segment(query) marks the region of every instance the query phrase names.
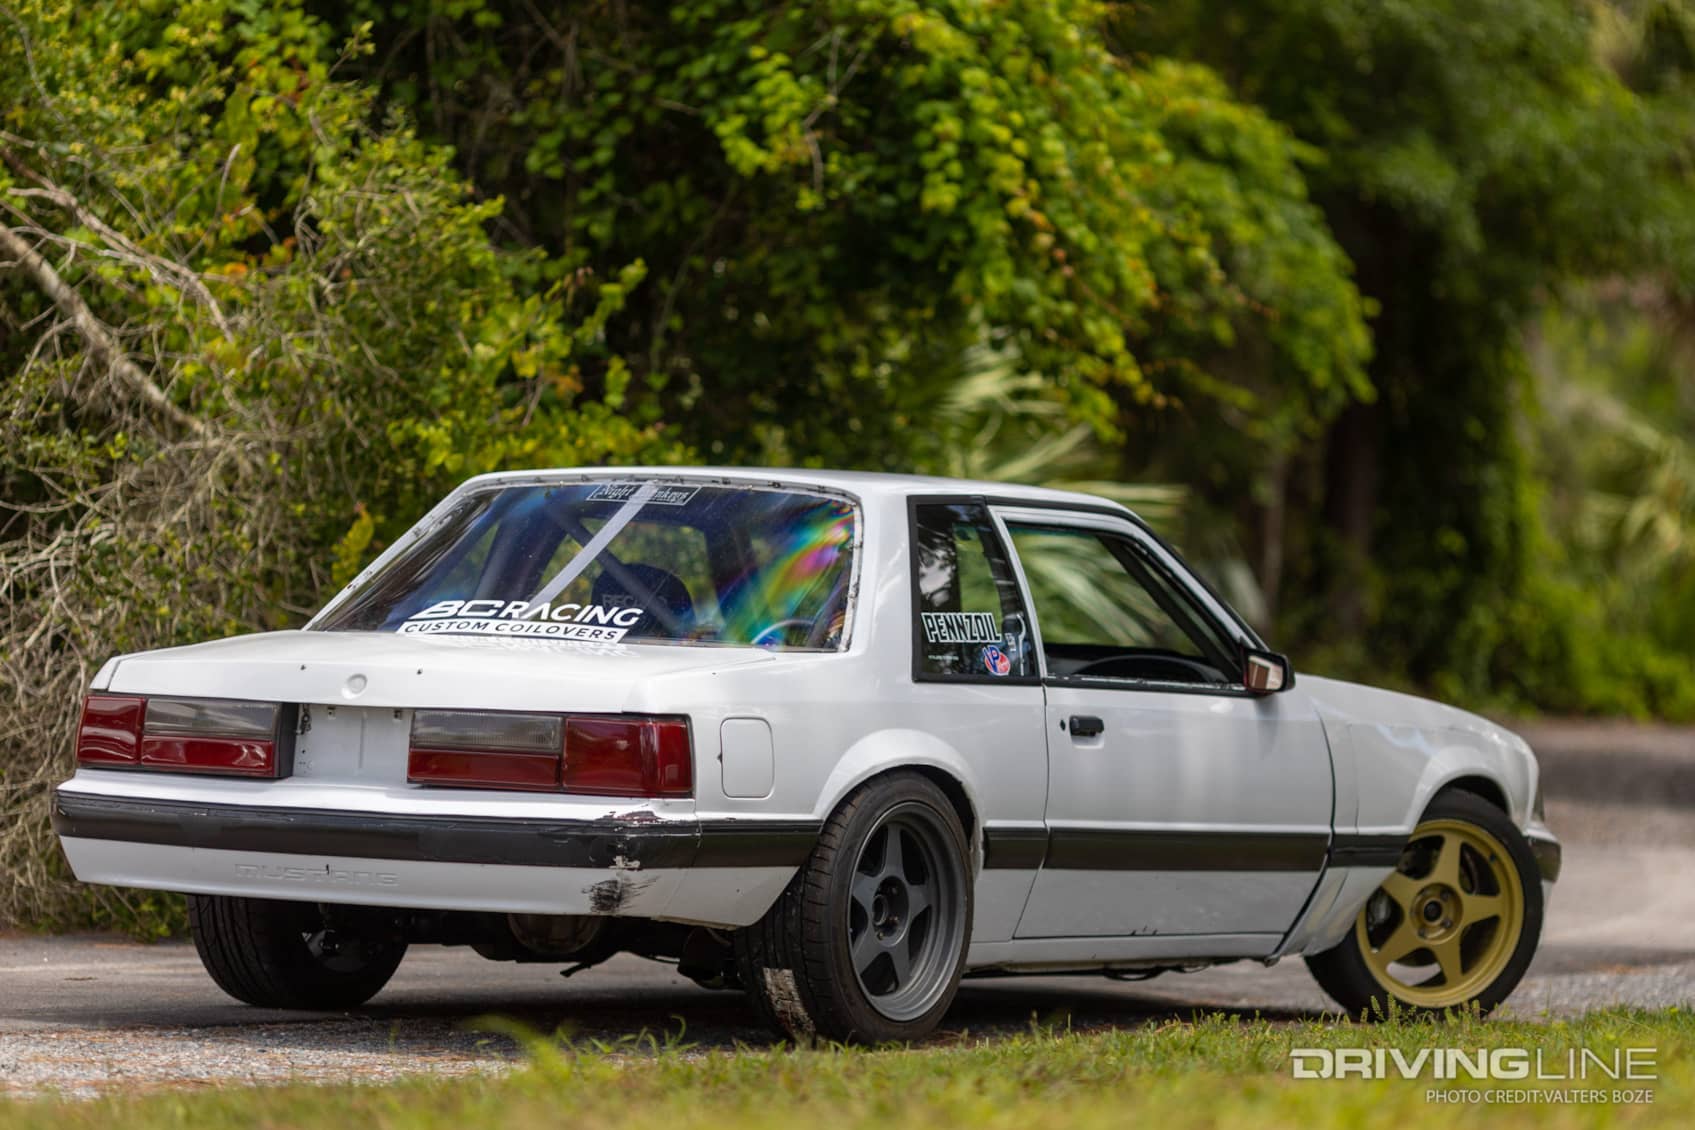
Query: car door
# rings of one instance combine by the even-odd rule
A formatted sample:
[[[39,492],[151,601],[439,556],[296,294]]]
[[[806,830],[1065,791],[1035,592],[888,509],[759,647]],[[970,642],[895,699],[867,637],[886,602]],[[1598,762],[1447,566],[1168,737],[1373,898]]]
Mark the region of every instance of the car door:
[[[1331,825],[1333,790],[1328,748],[1315,712],[1298,686],[1273,695],[1252,695],[1243,684],[1243,648],[1259,644],[1162,544],[1132,523],[1109,515],[1049,510],[997,510],[1027,593],[1046,698],[1048,757],[1047,853],[1015,935],[1021,938],[1219,935],[1221,953],[1268,953],[1297,916],[1323,868]]]
[[[896,724],[900,711],[911,709],[911,728],[944,736],[973,767],[984,855],[976,883],[973,943],[1011,940],[1045,849],[1044,807],[1047,776],[1044,696],[1022,594],[1006,545],[984,502],[974,499],[915,498],[910,507],[913,664],[910,704],[883,715],[882,724]]]

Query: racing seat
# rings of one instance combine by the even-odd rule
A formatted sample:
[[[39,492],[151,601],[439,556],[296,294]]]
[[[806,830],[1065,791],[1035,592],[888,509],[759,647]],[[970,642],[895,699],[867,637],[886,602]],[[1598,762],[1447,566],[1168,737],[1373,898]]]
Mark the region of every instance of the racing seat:
[[[630,637],[683,637],[693,630],[693,601],[684,583],[675,575],[658,567],[642,563],[622,564],[622,572],[647,592],[634,591],[617,570],[603,566],[592,587],[592,603],[607,607],[635,607],[643,609],[645,615],[627,632]],[[674,630],[652,610],[655,600],[678,625]]]

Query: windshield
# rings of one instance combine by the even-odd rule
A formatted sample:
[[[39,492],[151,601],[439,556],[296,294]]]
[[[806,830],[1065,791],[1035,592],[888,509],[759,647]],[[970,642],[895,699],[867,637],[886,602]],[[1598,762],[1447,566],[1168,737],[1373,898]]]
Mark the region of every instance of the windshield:
[[[660,481],[604,481],[546,485],[494,486],[470,493],[428,532],[381,568],[314,627],[320,630],[527,637],[600,643],[629,641],[833,650],[843,645],[856,540],[856,510],[847,500],[795,491]]]

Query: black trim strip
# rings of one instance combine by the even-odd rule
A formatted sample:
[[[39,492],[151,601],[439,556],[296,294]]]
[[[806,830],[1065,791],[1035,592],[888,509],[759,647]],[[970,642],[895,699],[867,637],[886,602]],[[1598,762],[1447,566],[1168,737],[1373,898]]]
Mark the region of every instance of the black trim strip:
[[[704,821],[700,823],[700,848],[690,866],[714,868],[722,867],[799,866],[806,861],[818,839],[821,829],[819,824],[811,822],[749,821]]]
[[[1277,871],[1317,873],[1323,867],[1328,839],[1327,833],[1180,832],[1079,829],[1056,829],[1051,831],[1045,868],[1064,870],[1194,871]]]
[[[984,845],[985,849],[984,868],[988,870],[1035,870],[1042,866],[1048,850],[1048,833],[1046,828],[1014,827],[998,827],[990,825],[984,827]]]
[[[1059,870],[1162,871],[1251,871],[1317,873],[1324,864],[1328,838],[1327,833],[1189,832],[1066,828],[1051,830],[1044,869]]]
[[[986,826],[984,869],[1026,869],[1153,871],[1271,871],[1316,872],[1324,865],[1340,867],[1393,867],[1398,863],[1407,837],[1394,834],[1382,835],[1302,833],[1126,831],[1109,829],[1060,829],[1050,833],[1040,828]]]
[[[1098,677],[1051,676],[1044,681],[1044,685],[1063,688],[1120,692],[1151,692],[1236,698],[1258,698],[1266,696],[1250,690],[1241,684],[1213,684],[1162,682],[1154,680],[1114,679]]]
[[[804,861],[820,829],[804,822],[611,820],[567,821],[494,817],[389,815],[335,811],[115,798],[57,790],[51,821],[58,836],[226,850],[376,859],[602,869],[620,858],[646,868],[792,866]]]
[[[570,821],[459,816],[385,815],[337,811],[118,798],[56,791],[51,823],[59,836],[212,849],[376,859],[603,869],[619,858],[649,868],[799,866],[816,843],[821,827],[809,821],[650,821],[611,820]],[[1406,838],[1395,835],[1296,833],[1136,831],[987,826],[984,831],[986,870],[1228,871],[1317,872],[1327,859],[1331,866],[1395,866]],[[1530,841],[1543,877],[1552,882],[1560,872],[1560,845],[1552,840]]]
[[[1328,862],[1335,867],[1393,867],[1398,864],[1408,839],[1406,835],[1386,834],[1337,833],[1332,837]]]

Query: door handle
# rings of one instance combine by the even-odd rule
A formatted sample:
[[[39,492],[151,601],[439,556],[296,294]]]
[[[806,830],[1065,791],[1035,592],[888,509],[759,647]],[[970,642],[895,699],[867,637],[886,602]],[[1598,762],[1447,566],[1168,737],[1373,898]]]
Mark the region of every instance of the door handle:
[[[1104,732],[1104,723],[1100,717],[1092,716],[1071,715],[1067,724],[1072,738],[1085,738],[1099,736]]]

